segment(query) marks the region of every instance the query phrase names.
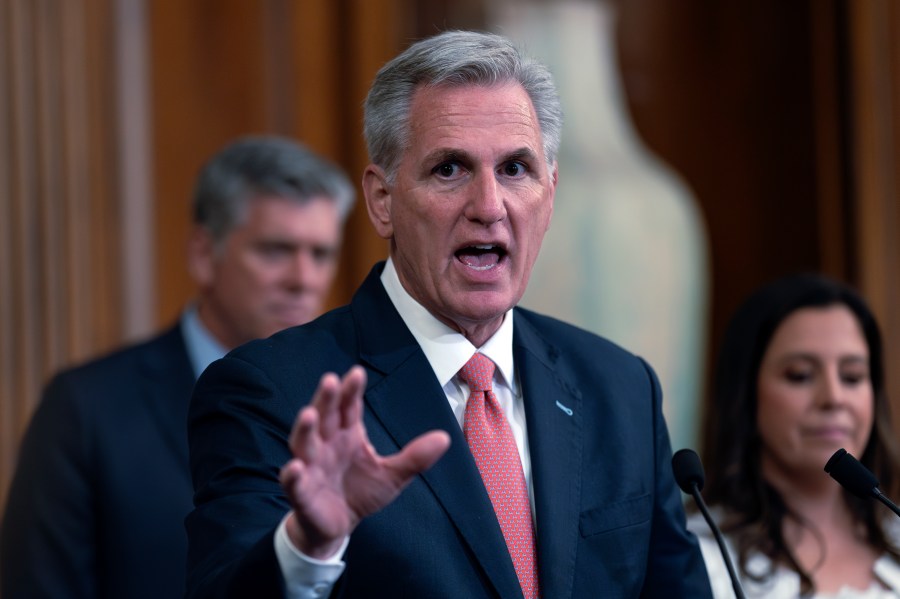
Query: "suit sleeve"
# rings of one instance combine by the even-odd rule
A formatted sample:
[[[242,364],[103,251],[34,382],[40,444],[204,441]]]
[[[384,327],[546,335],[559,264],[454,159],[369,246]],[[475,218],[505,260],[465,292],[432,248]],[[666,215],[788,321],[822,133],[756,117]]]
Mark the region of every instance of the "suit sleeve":
[[[659,381],[651,368],[645,363],[653,388],[654,441],[656,477],[655,499],[647,575],[642,592],[642,597],[676,597],[711,598],[711,590],[706,570],[696,537],[687,530],[681,494],[675,482],[671,465],[672,451],[661,405],[662,399]]]
[[[65,377],[56,377],[47,388],[24,438],[17,467],[7,500],[0,538],[0,578],[4,597],[95,597],[97,593],[95,575],[95,519],[90,450],[89,421],[78,407],[77,391],[67,384]]]
[[[191,403],[188,432],[195,508],[186,519],[188,538],[188,597],[284,597],[284,585],[274,549],[274,532],[289,508],[278,479],[280,466],[289,460],[287,437],[297,409],[260,369],[238,358],[227,357],[210,365],[198,381]]]

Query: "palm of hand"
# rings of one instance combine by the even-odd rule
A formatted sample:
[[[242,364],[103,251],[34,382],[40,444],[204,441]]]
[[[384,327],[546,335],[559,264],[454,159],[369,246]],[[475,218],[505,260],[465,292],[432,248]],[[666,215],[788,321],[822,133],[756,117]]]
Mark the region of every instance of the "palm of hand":
[[[384,457],[377,454],[368,439],[362,420],[362,396],[365,385],[365,371],[355,366],[340,381],[333,373],[323,376],[312,402],[301,411],[291,433],[290,445],[294,458],[282,468],[281,481],[293,509],[297,528],[289,527],[289,534],[298,549],[313,557],[323,554],[330,555],[363,518],[387,506],[418,473],[428,468],[443,455],[449,445],[449,437],[444,431],[431,431],[415,439],[395,455]]]

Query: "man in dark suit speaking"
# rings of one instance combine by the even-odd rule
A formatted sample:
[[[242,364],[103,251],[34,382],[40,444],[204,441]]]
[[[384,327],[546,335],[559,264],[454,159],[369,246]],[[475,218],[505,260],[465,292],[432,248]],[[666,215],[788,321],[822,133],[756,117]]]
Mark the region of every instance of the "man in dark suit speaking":
[[[380,70],[366,99],[365,130],[371,161],[362,178],[368,212],[378,234],[391,242],[388,262],[377,264],[349,304],[308,324],[241,347],[210,367],[197,383],[190,415],[190,445],[196,507],[187,520],[189,539],[188,596],[489,598],[709,597],[709,585],[695,539],[685,529],[681,498],[670,471],[671,454],[657,379],[647,363],[599,337],[518,307],[553,211],[561,121],[559,102],[549,73],[497,35],[450,31],[415,44]]]
[[[187,541],[183,520],[193,506],[187,442],[187,413],[194,382],[206,365],[240,344],[310,320],[321,312],[337,268],[342,224],[354,201],[354,188],[341,170],[292,140],[274,137],[248,137],[233,142],[212,157],[201,171],[194,194],[194,229],[189,242],[188,264],[198,289],[196,301],[185,309],[177,324],[155,337],[58,374],[47,387],[24,440],[0,535],[0,569],[3,598],[59,598],[172,599],[184,596]]]

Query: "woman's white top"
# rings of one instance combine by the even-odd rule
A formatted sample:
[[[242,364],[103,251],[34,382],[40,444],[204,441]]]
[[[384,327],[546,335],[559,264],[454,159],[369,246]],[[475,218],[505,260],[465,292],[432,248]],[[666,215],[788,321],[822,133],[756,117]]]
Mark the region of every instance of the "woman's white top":
[[[688,529],[697,536],[709,576],[714,599],[736,599],[730,577],[719,547],[702,514],[694,513],[688,519]],[[900,564],[891,555],[882,555],[874,564],[873,573],[876,580],[869,589],[863,590],[845,587],[835,593],[828,594],[818,593],[812,596],[816,599],[900,599]],[[779,565],[770,576],[760,583],[742,576],[740,582],[747,598],[792,599],[800,597],[800,578],[796,571]],[[771,563],[768,557],[758,553],[750,556],[746,569],[753,574],[762,574],[770,570]],[[735,549],[729,535],[723,535],[735,570],[740,578],[740,570]],[[895,539],[900,538],[900,525],[889,529]],[[718,521],[717,514],[713,511],[713,518]]]

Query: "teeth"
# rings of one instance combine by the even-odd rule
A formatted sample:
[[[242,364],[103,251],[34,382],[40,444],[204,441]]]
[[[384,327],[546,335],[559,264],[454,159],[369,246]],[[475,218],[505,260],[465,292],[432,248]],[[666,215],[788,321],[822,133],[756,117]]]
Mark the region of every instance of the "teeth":
[[[488,244],[490,245],[478,245],[472,246],[477,249],[484,250],[489,250],[493,248],[495,246]]]

